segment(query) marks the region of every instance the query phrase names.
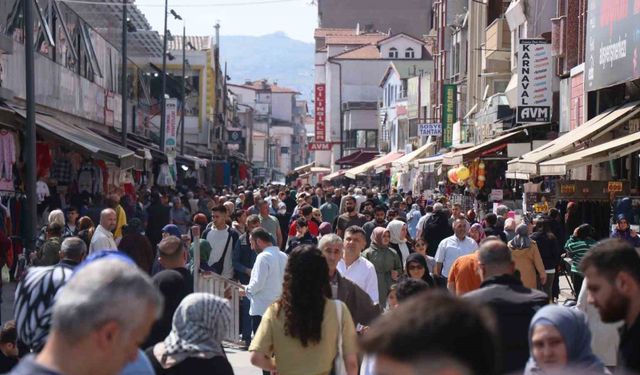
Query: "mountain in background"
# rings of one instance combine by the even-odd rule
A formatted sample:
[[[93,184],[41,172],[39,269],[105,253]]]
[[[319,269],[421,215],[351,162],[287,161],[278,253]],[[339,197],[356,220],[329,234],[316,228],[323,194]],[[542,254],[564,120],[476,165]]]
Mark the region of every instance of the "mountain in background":
[[[267,79],[272,82],[277,82],[278,85],[295,89],[302,94],[297,98],[305,99],[310,102],[313,96],[314,82],[314,44],[291,39],[284,32],[278,32],[262,36],[221,36],[220,47],[220,54],[222,62],[227,62],[227,73],[231,78],[232,83],[241,84],[248,80]]]

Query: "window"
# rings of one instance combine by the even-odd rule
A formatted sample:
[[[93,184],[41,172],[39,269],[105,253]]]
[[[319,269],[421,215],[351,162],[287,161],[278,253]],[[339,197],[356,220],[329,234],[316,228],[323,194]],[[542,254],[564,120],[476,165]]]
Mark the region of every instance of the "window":
[[[398,50],[394,47],[393,47],[389,49],[389,58],[398,58]]]
[[[346,148],[353,149],[377,149],[377,144],[378,130],[351,130],[345,132],[346,140]]]
[[[411,59],[415,58],[415,54],[413,48],[407,48],[405,51],[405,58],[409,58]]]

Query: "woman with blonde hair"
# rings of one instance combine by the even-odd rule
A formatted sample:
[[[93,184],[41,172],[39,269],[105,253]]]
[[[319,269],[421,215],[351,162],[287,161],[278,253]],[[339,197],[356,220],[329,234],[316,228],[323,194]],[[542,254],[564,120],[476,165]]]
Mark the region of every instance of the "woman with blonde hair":
[[[55,209],[50,212],[47,220],[47,224],[42,227],[39,232],[38,236],[36,240],[36,248],[40,249],[47,239],[47,231],[50,224],[56,224],[63,228],[64,228],[61,238],[64,239],[73,235],[68,229],[65,224],[66,224],[65,215],[63,211],[59,209]]]

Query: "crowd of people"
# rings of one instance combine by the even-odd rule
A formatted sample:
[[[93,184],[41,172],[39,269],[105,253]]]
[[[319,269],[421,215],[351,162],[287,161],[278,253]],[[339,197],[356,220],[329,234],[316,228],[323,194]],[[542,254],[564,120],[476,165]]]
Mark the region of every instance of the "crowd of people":
[[[18,280],[14,318],[0,330],[0,373],[25,374],[233,374],[222,344],[231,326],[232,309],[225,297],[194,291],[194,272],[214,273],[243,285],[239,307],[240,330],[231,340],[238,341],[251,353],[251,363],[266,373],[293,374],[524,374],[640,372],[640,256],[635,249],[640,241],[624,213],[618,216],[610,239],[597,239],[591,225],[567,220],[554,208],[544,215],[517,219],[506,205],[483,215],[442,198],[373,188],[305,186],[296,189],[274,186],[251,188],[240,186],[216,191],[201,187],[197,192],[169,193],[156,190],[139,192],[137,201],[112,196],[104,206],[97,203],[51,211],[36,240],[37,247],[13,273]],[[559,277],[569,274],[578,305],[559,304]]]

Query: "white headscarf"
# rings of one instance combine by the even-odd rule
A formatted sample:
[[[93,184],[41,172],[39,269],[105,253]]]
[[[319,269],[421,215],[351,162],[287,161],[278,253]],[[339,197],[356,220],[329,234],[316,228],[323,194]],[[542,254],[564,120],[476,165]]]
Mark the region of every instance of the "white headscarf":
[[[221,343],[231,324],[231,310],[226,300],[208,293],[192,293],[183,299],[174,314],[171,333],[163,341],[155,345],[153,351],[154,355],[163,368],[170,368],[190,357],[209,359],[218,356],[224,356],[224,351]]]
[[[387,229],[390,233],[390,242],[393,244],[397,244],[401,252],[402,264],[404,264],[406,260],[409,255],[409,250],[406,238],[401,238],[401,234],[402,228],[406,226],[405,222],[398,220],[393,220],[387,225]]]

